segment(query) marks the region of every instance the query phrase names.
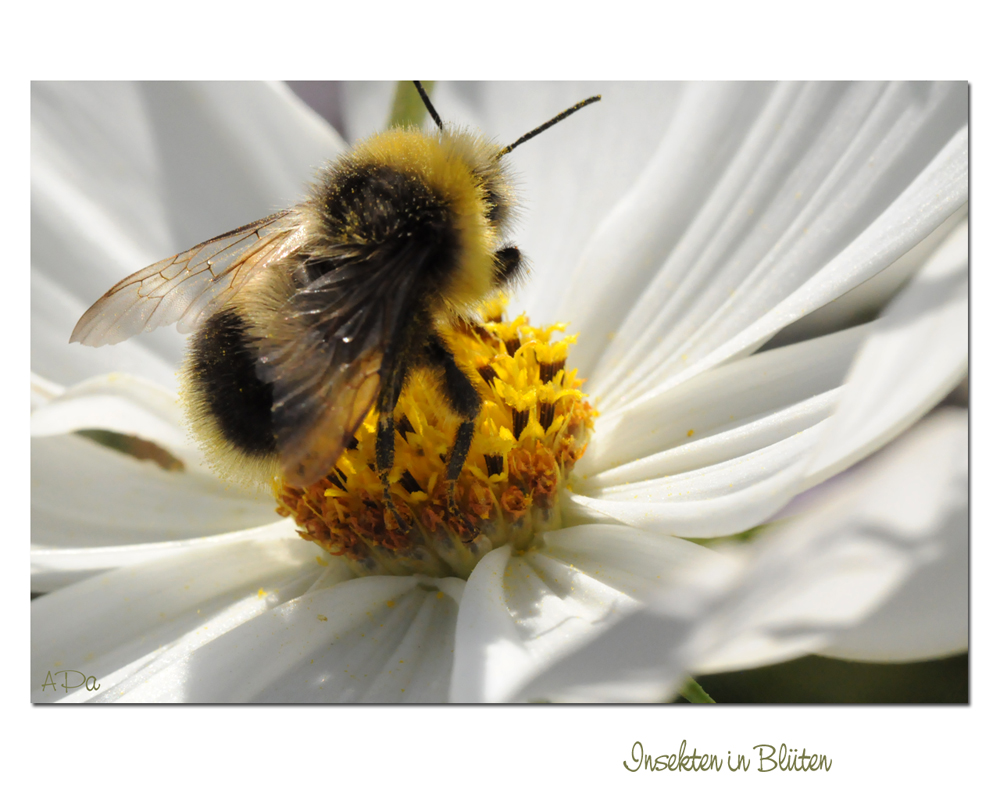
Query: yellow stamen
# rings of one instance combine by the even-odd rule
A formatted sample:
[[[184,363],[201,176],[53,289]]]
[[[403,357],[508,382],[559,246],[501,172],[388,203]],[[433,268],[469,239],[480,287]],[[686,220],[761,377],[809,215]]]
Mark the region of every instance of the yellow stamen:
[[[343,453],[328,477],[302,490],[277,482],[274,488],[280,514],[296,519],[301,537],[317,543],[332,555],[344,558],[357,574],[420,574],[468,576],[479,559],[492,549],[509,543],[518,551],[529,548],[537,534],[560,526],[558,495],[573,466],[585,451],[596,413],[584,396],[576,370],[565,370],[567,350],[577,337],[552,338],[566,329],[564,324],[535,329],[523,314],[510,322],[502,322],[503,301],[493,300],[480,309],[483,324],[460,323],[441,333],[462,369],[473,378],[483,401],[470,451],[454,492],[460,515],[448,513],[446,466],[459,424],[431,375],[417,370],[406,384],[395,411],[397,431],[390,492],[405,525],[401,527],[383,503],[383,489],[375,468],[376,413],[372,410],[356,432],[357,446]]]

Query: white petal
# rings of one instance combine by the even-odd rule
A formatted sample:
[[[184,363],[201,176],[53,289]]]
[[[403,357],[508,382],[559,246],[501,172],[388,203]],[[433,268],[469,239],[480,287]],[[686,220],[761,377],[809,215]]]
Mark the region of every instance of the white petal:
[[[872,278],[781,330],[766,345],[769,349],[820,336],[855,325],[858,321],[876,318],[882,314],[887,306],[926,263],[930,257],[956,228],[968,220],[968,203],[966,203],[916,246]]]
[[[953,409],[945,409],[935,414],[900,441],[900,449],[907,447],[908,461],[897,455],[895,464],[897,488],[885,491],[872,511],[895,535],[924,539],[911,572],[884,605],[860,624],[838,634],[823,653],[840,658],[875,661],[908,661],[939,657],[968,649],[969,605],[968,413]],[[915,495],[925,491],[933,491],[937,506],[927,518],[915,518],[927,508],[910,506]],[[950,486],[928,486],[926,471],[946,474],[951,469]],[[917,437],[925,437],[922,444],[912,440]]]
[[[967,370],[968,273],[967,226],[963,222],[931,253],[917,275],[875,323],[757,355],[695,377],[667,393],[651,395],[634,404],[633,412],[612,413],[599,419],[594,443],[579,468],[588,471],[609,467],[616,460],[643,459],[617,468],[578,488],[590,496],[572,495],[570,503],[635,526],[687,536],[723,536],[762,523],[794,495],[856,462],[898,434],[947,393]],[[719,463],[679,474],[668,472],[671,463],[684,463],[687,454],[670,452],[685,439],[684,429],[707,433],[726,429],[726,411],[732,407],[731,424],[737,424],[741,416],[762,412],[830,388],[842,380],[850,342],[856,347],[862,334],[869,335],[845,379],[847,386],[833,417],[759,449]],[[661,467],[663,478],[648,478]],[[802,416],[802,421],[814,422],[814,414]]]
[[[804,469],[803,456],[818,441],[824,422],[809,431],[749,455],[706,470],[698,470],[683,479],[645,482],[635,489],[616,492],[611,499],[595,498],[570,493],[567,498],[570,515],[579,507],[584,519],[594,519],[594,514],[642,529],[692,538],[703,538],[724,536],[746,530],[773,516],[794,496],[801,482]]]
[[[487,554],[479,563],[470,576],[459,613],[456,631],[456,648],[453,675],[449,698],[453,702],[494,702],[500,700],[516,681],[531,670],[531,657],[524,646],[505,602],[503,587],[504,574],[510,560],[510,547],[504,546]]]
[[[706,561],[713,562],[724,558],[717,553],[681,539],[618,525],[597,524],[573,527],[544,534],[543,546],[538,549],[538,557],[556,560],[632,597],[641,597],[663,590],[677,580],[679,574]]]
[[[753,276],[747,291],[726,299],[703,329],[678,329],[682,337],[651,346],[648,336],[666,336],[667,329],[654,326],[651,320],[638,320],[644,335],[628,337],[629,345],[642,354],[644,361],[631,369],[632,378],[618,382],[605,399],[616,410],[625,411],[641,396],[662,393],[717,364],[755,349],[775,332],[871,278],[930,235],[968,200],[968,129],[963,127],[888,208],[854,239],[828,261],[813,263],[811,271],[798,266],[787,295],[778,294],[787,283],[768,270]],[[664,307],[661,296],[657,309]],[[602,380],[611,381],[610,372]]]
[[[55,699],[41,688],[47,671],[84,670],[97,678],[104,693],[181,638],[189,635],[188,643],[216,637],[273,606],[303,593],[315,580],[321,569],[314,559],[321,550],[304,540],[283,538],[263,541],[236,541],[219,545],[210,553],[198,549],[100,575],[32,601],[32,681],[34,701]]]
[[[148,460],[141,461],[77,435],[39,437],[32,440],[32,537],[35,544],[53,547],[74,547],[120,545],[170,541],[255,527],[275,521],[273,500],[228,488],[212,476],[197,470],[168,471]]]
[[[687,554],[682,569],[676,569],[663,584],[655,612],[639,604],[624,612],[614,624],[579,642],[573,650],[559,654],[518,690],[517,699],[530,700],[548,699],[565,702],[662,702],[668,698],[690,673],[692,636],[704,625],[705,615],[720,592],[738,572],[740,562],[698,547],[698,552]]]
[[[834,654],[884,660],[946,654],[961,646],[967,627],[963,541],[967,541],[967,426],[962,412],[942,412],[922,423],[911,433],[841,479],[812,510],[756,542],[750,549],[699,562],[673,576],[667,587],[598,636],[582,642],[578,649],[559,655],[518,692],[523,699],[550,698],[573,701],[653,701],[665,699],[687,674],[748,668],[799,656],[825,646]],[[906,607],[921,587],[934,587],[930,597]]]
[[[553,660],[595,636],[637,605],[632,596],[666,585],[709,551],[679,540],[610,525],[592,525],[546,534],[544,547],[523,556],[510,557],[508,546],[489,553],[471,574],[459,614],[451,700],[459,702],[497,702],[511,699],[525,682],[544,669]]]
[[[824,337],[761,353],[695,377],[669,393],[652,396],[634,406],[626,413],[607,412],[597,419],[594,439],[577,468],[586,475],[591,475],[687,443],[695,437],[701,438],[735,428],[835,389],[842,383],[859,348],[870,331],[870,326],[862,325]]]
[[[456,702],[502,702],[509,699],[523,683],[562,653],[586,640],[636,603],[628,596],[560,562],[535,555],[512,557],[506,545],[483,558],[470,577],[458,618],[454,676],[450,698]]]
[[[85,430],[112,431],[133,436],[156,443],[184,462],[187,468],[197,467],[202,460],[185,431],[183,418],[176,395],[149,381],[126,374],[114,374],[95,377],[67,389],[31,416],[31,437],[51,436]]]
[[[423,581],[419,578],[375,577],[347,581],[318,591],[312,591],[261,614],[208,643],[157,659],[104,697],[134,702],[441,702],[446,699],[451,670],[455,624],[462,587],[459,580]]]
[[[271,523],[276,519],[273,501],[267,496],[220,483],[202,464],[202,455],[180,427],[180,415],[175,396],[153,384],[127,375],[98,376],[61,392],[32,415],[33,505],[32,591],[43,593],[117,566],[139,563],[168,552],[177,539],[203,536]],[[177,459],[184,472],[165,472],[162,466],[103,447],[81,437],[58,435],[81,430],[115,431],[164,448],[162,456]]]
[[[826,439],[809,468],[808,484],[817,483],[874,451],[918,419],[951,390],[968,370],[968,288],[968,221],[958,226],[929,258],[926,264],[876,323],[848,376],[846,390]]]
[[[256,528],[183,540],[124,546],[56,547],[31,545],[31,592],[36,593],[50,592],[112,569],[132,566],[185,552],[204,551],[209,558],[221,544],[242,541],[264,541],[277,538],[298,539],[294,523],[286,519]]]
[[[358,139],[367,137],[384,130],[390,118],[397,82],[393,81],[350,81],[341,83],[339,89],[343,96],[343,131],[346,142],[352,146]],[[431,90],[436,99],[437,87]]]
[[[786,524],[781,531],[760,541],[747,571],[707,621],[694,649],[701,651],[694,671],[709,672],[746,668],[796,657],[843,640],[842,653],[854,652],[881,659],[947,654],[962,648],[967,636],[967,563],[962,559],[968,533],[968,425],[963,412],[951,411],[935,415],[844,479],[817,508]],[[935,585],[934,593],[908,609],[900,607],[919,587]],[[942,605],[924,619],[920,612],[937,598]]]
[[[65,388],[61,385],[36,374],[32,372],[30,381],[31,389],[31,408],[32,412],[45,405],[57,397],[65,391]]]
[[[748,129],[774,89],[770,86],[746,84],[697,83],[678,86],[680,97],[668,108],[672,113],[655,128],[652,120],[644,119],[621,131],[619,144],[612,152],[630,154],[633,148],[620,146],[620,141],[631,141],[634,132],[657,130],[660,136],[655,149],[624,193],[606,216],[593,221],[601,224],[592,234],[582,230],[587,246],[561,291],[550,280],[550,294],[559,297],[555,319],[568,320],[583,334],[573,352],[573,363],[591,375],[603,347],[677,245],[742,142],[732,131]],[[612,155],[601,149],[597,162],[602,163]],[[601,187],[586,188],[586,197]],[[607,348],[614,353],[619,347],[614,343]]]
[[[581,647],[552,664],[520,688],[516,699],[530,701],[547,700],[582,703],[603,702],[639,703],[644,702],[662,702],[668,699],[687,676],[689,659],[685,647],[696,619],[648,615],[637,611],[626,616],[599,638],[581,643]]]
[[[712,467],[761,450],[812,428],[832,414],[843,389],[839,387],[748,421],[740,420],[740,425],[714,433],[702,431],[702,436],[691,435],[689,444],[680,444],[586,478],[574,479],[574,484],[580,491],[595,495],[602,490],[620,488],[635,482],[654,480],[659,477],[677,476],[697,470]]]
[[[638,460],[611,469],[579,484],[580,494],[569,495],[570,508],[581,507],[641,528],[690,537],[724,536],[748,529],[770,518],[798,491],[808,459],[827,425],[825,418],[833,409],[834,391],[843,378],[869,326],[860,326],[825,337],[758,354],[691,379],[671,393],[650,398],[633,414],[599,418],[592,449],[578,467],[584,474],[630,458]],[[682,445],[696,436],[703,437],[703,444]]]

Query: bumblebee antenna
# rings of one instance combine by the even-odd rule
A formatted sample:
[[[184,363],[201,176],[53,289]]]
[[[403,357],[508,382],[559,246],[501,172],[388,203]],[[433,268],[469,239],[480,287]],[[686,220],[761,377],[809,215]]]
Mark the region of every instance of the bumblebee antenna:
[[[521,137],[513,143],[503,148],[498,155],[497,158],[504,156],[520,145],[541,133],[557,123],[563,120],[586,106],[601,100],[601,95],[596,95],[579,102],[570,108],[562,112],[547,122],[543,124]]]
[[[412,81],[431,117],[437,125],[439,129],[443,129],[443,124],[439,115],[433,106],[427,93],[420,81]]]

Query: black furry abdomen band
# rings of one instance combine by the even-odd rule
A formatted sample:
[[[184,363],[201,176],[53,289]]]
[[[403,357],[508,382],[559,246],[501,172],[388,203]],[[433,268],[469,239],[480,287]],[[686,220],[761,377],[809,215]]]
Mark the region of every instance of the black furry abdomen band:
[[[233,310],[225,310],[212,316],[195,336],[191,354],[191,379],[198,392],[200,411],[211,416],[223,438],[240,451],[252,456],[267,456],[276,452],[272,415],[273,394],[272,387],[257,377],[255,368],[257,357],[248,339],[246,322]]]

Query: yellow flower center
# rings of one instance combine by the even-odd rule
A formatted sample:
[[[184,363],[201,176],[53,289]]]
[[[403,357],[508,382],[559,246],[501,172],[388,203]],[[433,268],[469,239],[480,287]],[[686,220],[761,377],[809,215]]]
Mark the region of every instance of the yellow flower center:
[[[564,366],[568,349],[577,337],[567,336],[553,342],[553,334],[564,332],[566,324],[534,328],[523,315],[510,322],[502,321],[504,299],[484,304],[481,325],[459,324],[442,334],[463,370],[474,379],[483,401],[471,447],[454,492],[460,515],[449,514],[445,480],[446,467],[460,420],[452,413],[431,376],[416,370],[405,386],[396,409],[395,458],[390,480],[394,504],[408,525],[401,528],[383,500],[383,489],[375,467],[377,415],[373,409],[355,434],[357,445],[341,454],[333,473],[303,490],[279,482],[273,487],[280,515],[294,517],[301,536],[347,562],[357,574],[416,574],[466,577],[489,550],[510,543],[516,551],[529,549],[538,533],[560,527],[559,492],[576,461],[584,454],[596,413],[579,388],[584,382]]]

